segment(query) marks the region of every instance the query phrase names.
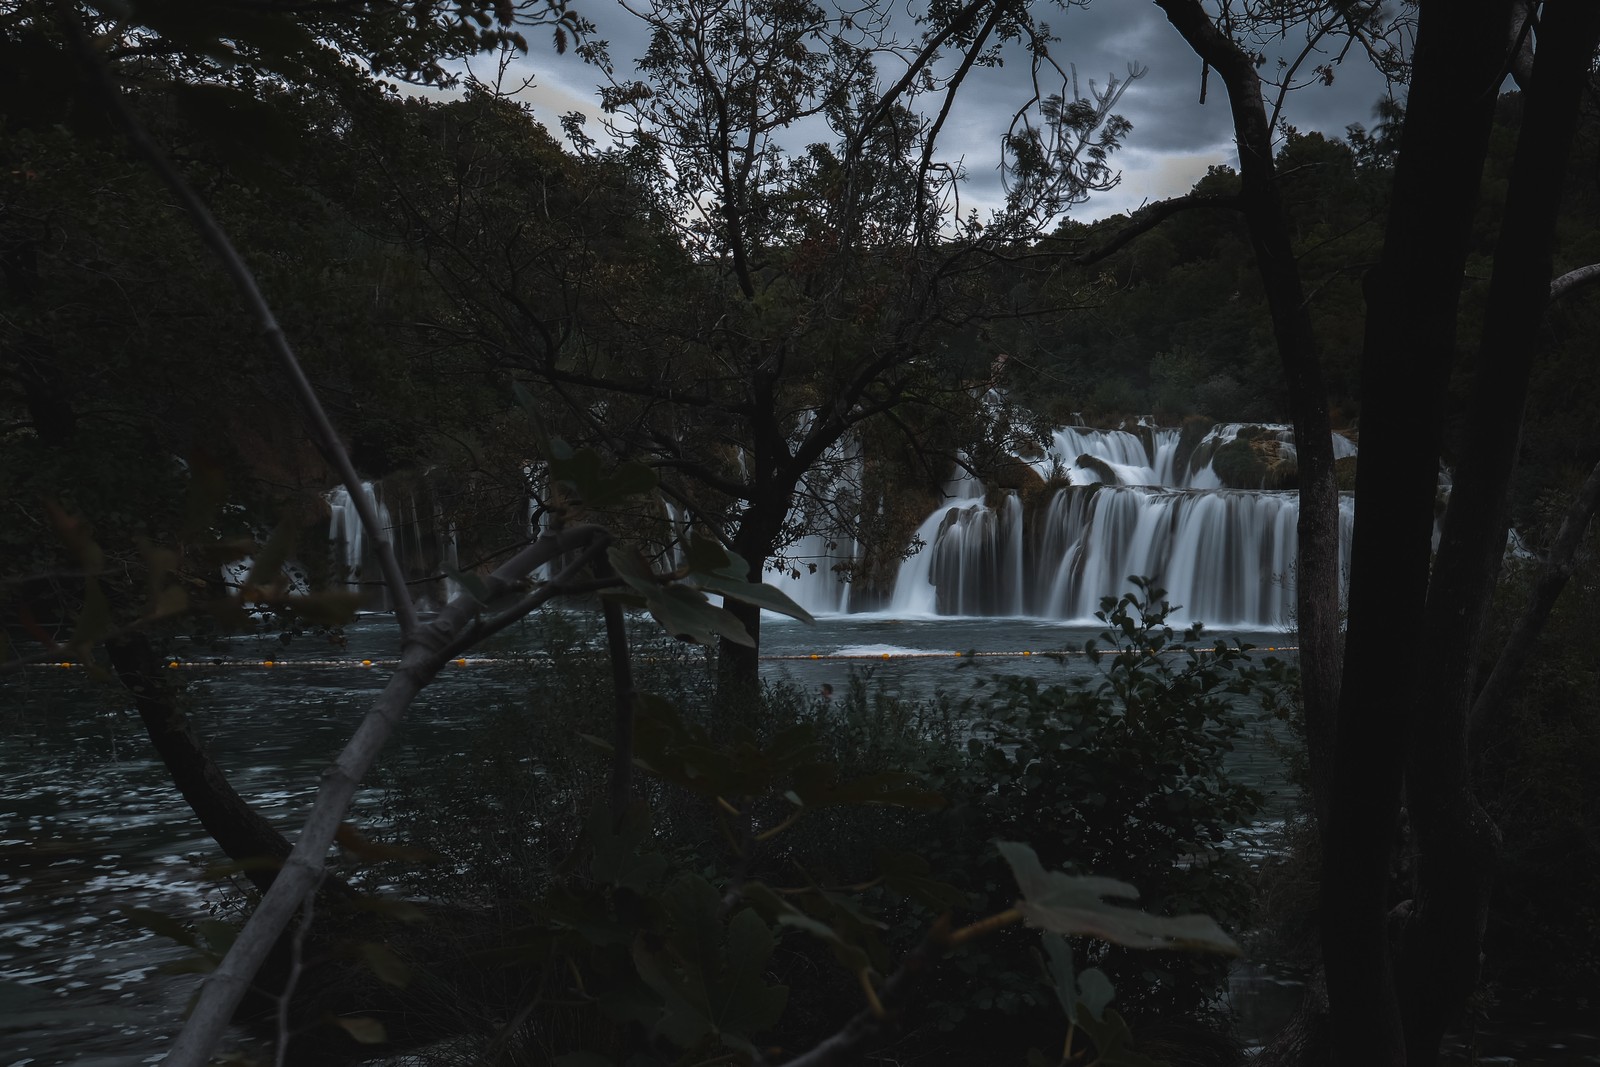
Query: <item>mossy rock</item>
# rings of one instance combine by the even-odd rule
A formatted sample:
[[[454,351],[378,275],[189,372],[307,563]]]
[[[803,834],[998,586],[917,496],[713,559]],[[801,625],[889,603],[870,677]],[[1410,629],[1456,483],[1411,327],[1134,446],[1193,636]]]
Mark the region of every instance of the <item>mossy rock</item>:
[[[1115,471],[1105,461],[1084,452],[1076,459],[1076,466],[1082,469],[1091,471],[1099,475],[1104,483],[1114,485],[1119,483],[1119,479]]]
[[[1016,456],[1007,456],[997,464],[991,476],[991,483],[994,488],[1015,490],[1020,493],[1036,491],[1038,487],[1044,484],[1045,479],[1029,464]]]
[[[1061,490],[1072,486],[1070,480],[1062,477],[1043,479],[1034,489],[1022,491],[1022,499],[1026,522],[1031,525],[1036,514],[1048,508],[1055,495]]]
[[[1342,491],[1353,491],[1355,487],[1358,457],[1350,456],[1335,461],[1335,478],[1337,488]]]
[[[1194,415],[1185,418],[1182,423],[1179,439],[1174,456],[1174,470],[1183,475],[1192,474],[1189,464],[1202,440],[1210,431],[1215,423],[1206,416]]]
[[[1043,459],[1046,455],[1046,450],[1040,442],[1032,437],[1024,437],[1015,446],[1016,455],[1025,461],[1033,462]]]
[[[1242,428],[1234,440],[1218,448],[1212,458],[1212,467],[1225,487],[1239,489],[1289,490],[1298,487],[1298,471],[1294,461],[1284,457],[1281,444],[1275,436],[1260,427]]]

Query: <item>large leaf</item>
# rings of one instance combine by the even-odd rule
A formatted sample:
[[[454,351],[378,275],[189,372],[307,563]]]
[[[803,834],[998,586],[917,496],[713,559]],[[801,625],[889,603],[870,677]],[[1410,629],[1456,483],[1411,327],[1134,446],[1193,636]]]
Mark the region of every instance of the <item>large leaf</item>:
[[[755,641],[740,621],[724,608],[713,605],[698,591],[681,585],[657,586],[646,598],[646,607],[667,632],[675,637],[709,645],[721,637],[747,647],[755,647]]]
[[[716,575],[747,583],[750,572],[749,564],[740,556],[715,541],[691,531],[685,551],[685,564],[690,573],[705,576]]]
[[[932,868],[928,861],[912,853],[879,850],[876,858],[887,890],[916,901],[938,913],[967,905],[969,898],[967,892],[932,876]]]
[[[652,839],[648,814],[623,820],[622,826],[614,831],[609,806],[597,804],[591,812],[586,829],[592,852],[591,875],[597,882],[629,889],[642,894],[667,868],[667,858],[660,853],[643,849],[646,842]]]
[[[703,575],[697,574],[691,578],[697,587],[708,592],[712,592],[810,623],[815,623],[814,617],[785,594],[773,586],[741,580],[718,574]]]
[[[1149,949],[1183,949],[1239,955],[1239,946],[1207,915],[1187,915],[1168,918],[1153,915],[1103,899],[1136,900],[1138,893],[1133,886],[1111,879],[1045,871],[1031,847],[1021,843],[1001,842],[997,845],[1017,878],[1023,899],[1016,905],[1028,922],[1035,926],[1069,936],[1088,936],[1130,947]]]
[[[1145,1055],[1132,1047],[1132,1035],[1124,1019],[1114,1010],[1106,1010],[1103,1018],[1097,1018],[1080,1003],[1076,1019],[1078,1026],[1095,1044],[1095,1057],[1093,1061],[1099,1067],[1168,1067],[1165,1062]]]

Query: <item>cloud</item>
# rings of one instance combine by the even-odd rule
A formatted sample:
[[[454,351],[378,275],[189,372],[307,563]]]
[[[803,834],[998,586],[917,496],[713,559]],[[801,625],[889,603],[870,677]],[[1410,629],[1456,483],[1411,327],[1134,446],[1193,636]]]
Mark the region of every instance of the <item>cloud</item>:
[[[1194,53],[1149,0],[1096,0],[1087,6],[1051,11],[1046,18],[1055,37],[1050,54],[1065,69],[1075,68],[1081,89],[1127,77],[1131,64],[1144,72],[1126,90],[1117,109],[1134,127],[1114,161],[1122,171],[1120,186],[1076,210],[1075,217],[1090,219],[1132,209],[1142,202],[1182,193],[1214,163],[1237,165],[1226,91],[1214,71],[1206,80],[1207,102],[1199,103],[1203,67]],[[1000,139],[1013,114],[1031,92],[1029,65],[1020,48],[1010,48],[1003,68],[973,71],[941,136],[943,158],[964,161],[968,176],[962,202],[983,210],[999,203],[1003,196],[997,163]],[[1386,90],[1384,79],[1362,58],[1354,57],[1336,68],[1332,86],[1314,84],[1287,94],[1283,116],[1297,128],[1340,137],[1351,122],[1370,122],[1373,105]],[[515,68],[520,75],[536,75],[535,86],[523,94],[541,121],[557,132],[559,115],[576,109],[590,116],[590,134],[598,135],[597,87],[602,75],[569,52],[565,57],[537,50]],[[620,77],[630,77],[649,37],[642,22],[617,3],[585,4],[584,15],[595,22]],[[782,140],[786,148],[797,151],[822,134],[813,127]]]

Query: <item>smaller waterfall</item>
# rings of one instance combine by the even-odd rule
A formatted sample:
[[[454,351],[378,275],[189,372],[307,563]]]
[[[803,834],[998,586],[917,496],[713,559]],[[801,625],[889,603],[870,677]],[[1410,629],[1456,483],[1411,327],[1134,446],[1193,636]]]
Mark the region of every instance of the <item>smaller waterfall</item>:
[[[334,547],[334,560],[337,568],[335,578],[351,590],[361,593],[364,605],[381,601],[378,606],[386,611],[389,607],[387,590],[382,587],[381,567],[378,563],[375,548],[369,545],[357,508],[357,504],[347,488],[341,485],[329,491],[326,498],[331,512],[329,538]],[[389,511],[373,482],[362,482],[359,490],[372,505],[380,527],[386,531],[392,530],[393,526]],[[380,592],[370,595],[366,592],[375,582]]]
[[[858,442],[848,439],[833,447],[806,477],[787,518],[791,527],[808,531],[783,550],[779,558],[769,562],[761,579],[777,587],[813,615],[844,613],[852,611],[849,575],[863,548],[852,536],[861,518],[864,464]],[[809,416],[801,421],[797,434],[803,434],[810,425]]]
[[[840,572],[842,565],[846,565],[856,557],[859,548],[852,541],[847,546],[820,534],[808,534],[784,551],[784,566],[768,566],[762,579],[781,590],[797,604],[813,615],[850,612],[851,585]]]

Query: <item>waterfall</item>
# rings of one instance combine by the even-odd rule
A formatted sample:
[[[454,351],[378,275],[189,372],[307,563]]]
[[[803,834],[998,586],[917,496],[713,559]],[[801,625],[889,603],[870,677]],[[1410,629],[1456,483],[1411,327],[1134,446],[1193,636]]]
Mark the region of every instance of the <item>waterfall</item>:
[[[361,594],[363,606],[381,610],[389,608],[387,591],[382,585],[382,576],[375,550],[370,551],[355,500],[346,487],[341,485],[329,491],[326,498],[331,512],[329,538],[333,545],[333,559],[336,566],[335,580],[343,583],[347,589]],[[371,504],[377,516],[378,525],[386,531],[392,529],[390,513],[374,483],[363,481],[359,489]]]
[[[1181,609],[1173,618],[1222,625],[1275,629],[1293,618],[1298,494],[1222,488],[1210,462],[1217,448],[1236,439],[1244,424],[1213,427],[1182,472],[1175,467],[1180,431],[1146,427],[1144,437],[1125,431],[1058,430],[1035,469],[1061,487],[1027,513],[1015,492],[986,496],[980,484],[967,476],[946,487],[946,503],[930,514],[916,533],[923,547],[901,565],[889,610],[901,615],[1029,615],[1071,621],[1091,621],[1102,596],[1123,593],[1130,575],[1149,575]],[[1340,502],[1341,557],[1346,563],[1355,502],[1347,493]],[[1293,438],[1287,427],[1259,427],[1275,435],[1290,456]],[[1355,445],[1336,436],[1336,455],[1352,455]]]
[[[861,546],[852,535],[861,518],[864,463],[858,441],[848,438],[829,449],[815,468],[805,476],[786,520],[791,529],[807,531],[782,550],[781,556],[768,562],[762,580],[781,590],[812,615],[845,613],[851,611],[851,583],[847,580],[852,566],[861,556]],[[813,413],[802,416],[796,436],[801,436],[808,430]]]
[[[359,491],[370,502],[419,610],[438,609],[461,589],[447,574],[460,566],[457,524],[425,482],[403,478],[384,483],[362,482]],[[355,499],[345,486],[335,486],[324,495],[330,513],[328,537],[331,548],[332,582],[358,594],[362,610],[383,611],[394,609],[392,596],[383,576],[377,550],[360,521]]]

